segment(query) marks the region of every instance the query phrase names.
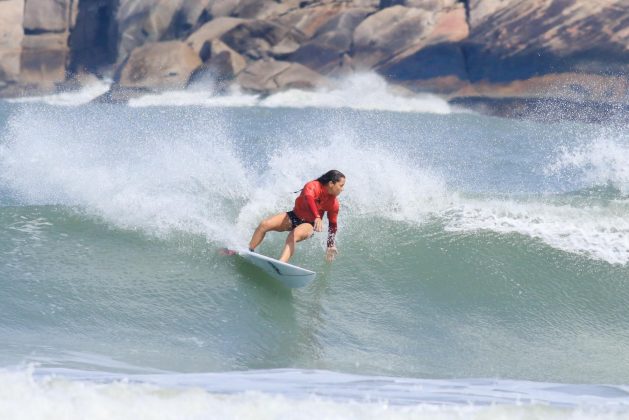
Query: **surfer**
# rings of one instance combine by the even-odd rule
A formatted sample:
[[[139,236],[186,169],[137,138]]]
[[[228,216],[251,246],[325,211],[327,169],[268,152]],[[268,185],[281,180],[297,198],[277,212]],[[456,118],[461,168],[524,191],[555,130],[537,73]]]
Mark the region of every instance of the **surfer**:
[[[315,180],[306,183],[296,200],[293,210],[272,216],[262,221],[254,232],[248,248],[253,252],[258,245],[262,242],[267,232],[272,231],[282,232],[290,231],[279,259],[280,261],[287,262],[295,252],[295,244],[310,237],[316,232],[321,232],[323,228],[322,217],[326,211],[329,223],[327,242],[326,260],[330,262],[334,260],[338,251],[335,244],[335,237],[337,229],[337,218],[339,210],[339,201],[337,197],[344,189],[345,181],[345,175],[337,170],[330,170]]]

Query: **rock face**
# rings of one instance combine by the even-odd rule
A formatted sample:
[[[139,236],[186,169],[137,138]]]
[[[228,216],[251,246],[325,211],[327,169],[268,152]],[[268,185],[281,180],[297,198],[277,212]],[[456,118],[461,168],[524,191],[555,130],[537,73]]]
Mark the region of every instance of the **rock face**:
[[[180,89],[186,86],[192,74],[202,63],[198,56],[190,46],[180,41],[170,41],[168,42],[153,43],[134,49],[129,58],[122,68],[117,84],[124,88],[140,88],[160,90],[165,89]]]
[[[240,54],[252,59],[258,59],[268,55],[267,53],[271,46],[278,42],[287,33],[287,29],[279,25],[269,22],[268,21],[250,21],[238,25],[224,35],[221,39],[229,46]]]
[[[323,77],[304,66],[299,64],[272,60],[261,60],[253,63],[246,68],[238,77],[238,82],[241,87],[246,90],[258,93],[272,93],[280,90],[292,88],[306,89],[310,89],[321,86],[326,86],[327,82]]]
[[[235,78],[247,65],[246,59],[220,41],[215,40],[211,42],[206,42],[204,47],[206,59],[203,64],[195,70],[190,79],[190,84],[194,84],[195,87],[208,88],[217,93],[226,92],[230,84]]]
[[[396,85],[417,92],[435,92],[450,98],[506,97],[523,98],[561,98],[572,101],[629,102],[629,8],[626,0],[599,0],[591,2],[572,0],[287,0],[0,0],[0,95],[52,90],[74,74],[83,72],[116,76],[110,99],[145,91],[185,87],[190,82],[210,81],[224,91],[233,83],[249,91],[268,93],[293,87],[313,88],[331,83],[332,79],[363,71],[375,71]]]
[[[26,85],[31,85],[36,90],[49,90],[66,79],[66,70],[68,65],[70,52],[68,44],[69,35],[76,21],[77,9],[77,2],[70,0],[26,0],[25,4],[23,22],[25,34],[22,43],[20,83]]]
[[[480,0],[469,0],[470,34],[464,45],[468,62],[469,76],[472,81],[487,80],[503,82],[516,79],[523,79],[548,73],[577,72],[624,74],[629,74],[629,8],[625,0],[602,0],[594,2],[584,2],[576,0],[541,0],[522,2],[511,0],[492,2]]]
[[[357,8],[339,12],[317,29],[312,38],[300,45],[298,49],[288,57],[289,60],[302,64],[325,75],[343,75],[347,68],[347,62],[352,46],[354,29],[374,10],[363,8]]]
[[[118,61],[121,61],[130,54],[133,49],[141,46],[147,43],[154,43],[167,39],[166,35],[169,30],[177,12],[183,7],[183,0],[121,0],[117,13],[116,19],[118,23],[119,36],[118,55]]]
[[[65,32],[71,27],[76,17],[76,7],[78,3],[67,0],[27,0],[25,4],[24,17],[23,23],[26,33],[42,32]]]
[[[358,68],[373,69],[394,80],[421,80],[436,77],[453,75],[461,79],[466,79],[466,64],[459,42],[465,39],[469,33],[464,9],[461,4],[440,10],[436,13],[423,9],[395,6],[387,8],[365,19],[356,29],[354,35],[354,63]]]
[[[24,7],[24,0],[0,0],[0,93],[9,86],[18,82],[20,74],[20,60],[23,36],[23,28],[22,24]]]
[[[187,41],[194,51],[200,54],[205,44],[220,39],[220,37],[242,23],[247,22],[245,19],[226,17],[218,17],[208,22],[201,27],[187,38]]]
[[[410,49],[420,49],[419,43],[431,22],[432,14],[423,10],[396,5],[396,6],[386,8],[370,16],[362,22],[356,29],[353,36],[354,48],[353,59],[359,69],[369,70],[383,64],[392,56],[401,54]]]

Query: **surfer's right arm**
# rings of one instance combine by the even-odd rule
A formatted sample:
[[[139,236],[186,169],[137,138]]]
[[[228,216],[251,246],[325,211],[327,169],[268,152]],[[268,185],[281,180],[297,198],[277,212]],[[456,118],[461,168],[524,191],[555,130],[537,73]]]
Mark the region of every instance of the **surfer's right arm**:
[[[308,207],[312,213],[314,217],[314,222],[313,226],[315,231],[320,233],[322,230],[322,220],[316,205],[314,194],[312,189],[308,189],[308,184],[304,190],[304,196],[308,205]]]

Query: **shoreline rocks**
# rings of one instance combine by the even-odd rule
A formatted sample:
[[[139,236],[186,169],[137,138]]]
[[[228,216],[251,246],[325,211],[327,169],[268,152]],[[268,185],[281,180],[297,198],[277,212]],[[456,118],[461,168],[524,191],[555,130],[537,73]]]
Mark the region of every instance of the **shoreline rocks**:
[[[0,0],[0,98],[53,92],[84,73],[114,78],[111,92],[98,100],[119,101],[146,92],[180,89],[203,80],[213,81],[211,88],[220,93],[235,85],[244,91],[267,94],[290,88],[313,89],[332,86],[337,78],[364,71],[374,71],[393,84],[417,93],[435,93],[455,103],[505,112],[506,104],[559,101],[572,104],[601,103],[600,109],[629,103],[629,9],[623,6],[623,0],[604,0],[588,3],[571,0],[491,1],[485,0],[45,0]]]

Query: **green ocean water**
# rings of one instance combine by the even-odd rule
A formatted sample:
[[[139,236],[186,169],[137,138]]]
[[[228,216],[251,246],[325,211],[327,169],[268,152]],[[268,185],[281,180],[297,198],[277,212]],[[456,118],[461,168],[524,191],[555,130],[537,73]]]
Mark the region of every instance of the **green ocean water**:
[[[1,103],[0,116],[0,366],[11,367],[33,362],[40,368],[116,374],[238,372],[280,369],[311,370],[432,380],[491,378],[513,381],[625,385],[629,383],[629,264],[629,127],[505,120],[454,111],[443,114],[316,108],[161,106],[61,106]],[[220,256],[219,248],[246,243],[261,217],[291,209],[295,190],[333,167],[348,175],[341,201],[338,261],[328,265],[324,260],[325,234],[300,244],[293,263],[318,271],[317,280],[306,288],[290,291],[236,257]],[[259,251],[276,257],[285,236],[271,233]]]

